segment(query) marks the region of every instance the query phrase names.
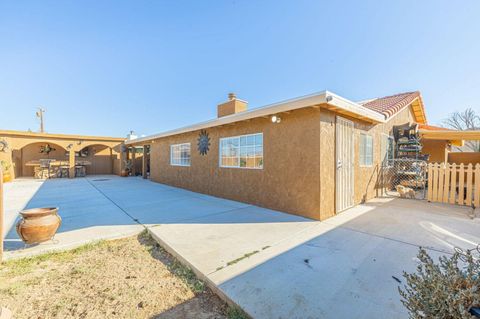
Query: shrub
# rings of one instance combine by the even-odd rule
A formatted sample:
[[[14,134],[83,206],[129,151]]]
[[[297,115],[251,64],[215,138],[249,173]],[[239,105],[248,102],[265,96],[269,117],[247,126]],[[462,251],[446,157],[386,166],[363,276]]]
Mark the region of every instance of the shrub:
[[[473,257],[470,251],[463,253],[457,252],[450,257],[445,256],[439,257],[439,264],[435,263],[425,250],[421,248],[418,255],[420,262],[417,268],[417,272],[411,274],[404,272],[403,275],[407,282],[403,290],[399,286],[399,292],[402,297],[402,303],[408,310],[411,318],[434,318],[445,319],[476,318],[469,312],[472,307],[480,307],[480,260]]]

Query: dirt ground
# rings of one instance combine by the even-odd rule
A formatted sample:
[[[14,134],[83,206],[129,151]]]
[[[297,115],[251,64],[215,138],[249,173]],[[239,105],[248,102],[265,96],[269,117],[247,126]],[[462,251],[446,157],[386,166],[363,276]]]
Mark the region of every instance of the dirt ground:
[[[15,318],[194,318],[204,319],[235,317],[229,314],[233,312],[215,295],[187,268],[183,266],[156,244],[145,232],[138,236],[114,241],[106,241],[84,246],[67,252],[53,253],[27,259],[8,261],[0,266],[0,304],[12,310]]]

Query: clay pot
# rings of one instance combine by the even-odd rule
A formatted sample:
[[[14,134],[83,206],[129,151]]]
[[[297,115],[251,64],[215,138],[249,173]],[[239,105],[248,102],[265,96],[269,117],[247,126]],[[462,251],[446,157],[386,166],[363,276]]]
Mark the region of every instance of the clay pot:
[[[122,170],[120,176],[123,177],[127,177],[129,174],[130,173],[126,170]]]
[[[22,219],[17,223],[16,228],[18,234],[23,241],[27,244],[35,244],[47,241],[53,238],[61,223],[61,218],[57,213],[59,208],[49,207],[51,208],[38,208],[26,210],[20,212]]]

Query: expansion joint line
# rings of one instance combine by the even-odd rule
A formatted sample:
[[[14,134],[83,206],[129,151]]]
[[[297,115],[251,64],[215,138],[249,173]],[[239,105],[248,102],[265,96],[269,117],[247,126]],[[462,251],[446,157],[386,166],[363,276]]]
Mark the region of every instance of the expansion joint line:
[[[102,195],[113,204],[129,217],[135,222],[147,229],[147,227],[141,223],[140,222],[139,220],[135,218],[131,215],[124,209],[114,201],[107,195],[94,184],[87,178],[85,178],[86,181]]]

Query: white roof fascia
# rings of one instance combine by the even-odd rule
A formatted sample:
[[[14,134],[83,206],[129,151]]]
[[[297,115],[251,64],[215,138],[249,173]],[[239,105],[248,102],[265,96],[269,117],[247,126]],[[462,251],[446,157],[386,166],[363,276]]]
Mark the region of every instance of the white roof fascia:
[[[326,91],[327,96],[332,98],[327,98],[329,104],[334,106],[345,111],[350,112],[380,123],[385,123],[386,119],[384,115],[369,109],[357,103],[344,98],[331,92]]]
[[[203,129],[223,125],[254,118],[268,116],[283,112],[324,104],[329,104],[343,110],[357,114],[377,122],[385,122],[385,117],[378,113],[370,110],[356,103],[343,98],[333,93],[326,91],[316,93],[272,104],[219,118],[180,128],[131,140],[125,142],[126,145],[136,144],[142,142]]]

